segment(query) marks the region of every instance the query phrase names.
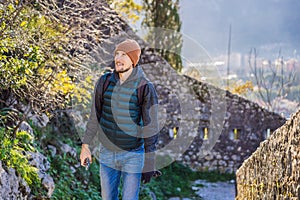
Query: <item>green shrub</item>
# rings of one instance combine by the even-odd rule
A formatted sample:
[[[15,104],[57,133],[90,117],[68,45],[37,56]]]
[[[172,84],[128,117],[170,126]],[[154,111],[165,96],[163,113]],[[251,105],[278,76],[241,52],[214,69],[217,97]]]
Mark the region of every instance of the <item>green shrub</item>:
[[[37,173],[38,169],[30,165],[29,165],[27,157],[25,151],[30,151],[34,152],[35,150],[33,143],[33,138],[28,132],[24,131],[18,131],[14,140],[12,136],[13,134],[13,129],[6,129],[0,126],[0,139],[1,143],[0,152],[0,159],[4,164],[6,166],[15,169],[18,174],[25,180],[30,187],[34,187],[37,189],[33,191],[38,191],[41,187],[41,181]]]
[[[49,159],[51,159],[51,165],[50,174],[53,178],[55,183],[55,189],[53,194],[52,199],[60,200],[63,196],[65,200],[66,199],[100,199],[100,190],[99,169],[97,164],[95,160],[88,171],[84,171],[86,170],[82,167],[81,167],[74,172],[70,169],[79,163],[79,161],[69,156],[70,155],[58,155]]]
[[[192,185],[195,180],[201,179],[206,180],[210,182],[225,181],[229,181],[235,179],[235,174],[221,173],[214,171],[208,172],[210,171],[203,172],[195,171],[179,162],[175,162],[170,165],[166,167],[161,170],[163,175],[157,178],[152,180],[149,184],[142,186],[140,197],[140,199],[145,200],[151,199],[151,193],[154,193],[156,197],[160,200],[168,199],[171,197],[179,197],[184,198],[199,199],[199,196],[196,195],[192,189]]]
[[[153,180],[148,184],[142,187],[141,194],[141,199],[147,200],[152,191],[157,198],[161,200],[170,198],[171,197],[187,197],[191,198],[196,197],[192,189],[192,180],[194,172],[189,168],[183,165],[178,162],[175,162],[170,165],[166,167],[161,170],[163,175]]]
[[[80,147],[78,144],[79,134],[58,134],[54,132],[49,125],[44,128],[38,128],[33,126],[35,133],[38,137],[37,140],[41,146],[40,150],[43,154],[47,156],[49,161],[51,165],[50,169],[48,173],[54,179],[55,185],[55,189],[51,199],[58,200],[64,199],[69,200],[86,199],[101,200],[100,193],[100,184],[99,167],[99,163],[94,159],[88,171],[86,171],[84,167],[79,166],[79,159],[72,156],[66,153],[59,151],[58,141],[70,145],[71,147],[75,147],[78,155],[80,154]],[[44,148],[51,142],[51,145],[55,145],[58,150],[56,155],[52,156],[51,154],[52,152],[48,148]]]

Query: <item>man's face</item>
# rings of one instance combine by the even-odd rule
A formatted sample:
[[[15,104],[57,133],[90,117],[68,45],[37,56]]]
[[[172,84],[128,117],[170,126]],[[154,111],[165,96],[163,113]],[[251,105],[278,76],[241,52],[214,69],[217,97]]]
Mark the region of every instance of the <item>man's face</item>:
[[[123,73],[131,69],[132,67],[133,69],[133,64],[130,58],[125,52],[121,51],[117,51],[116,50],[114,59],[115,63],[115,69],[117,73]]]

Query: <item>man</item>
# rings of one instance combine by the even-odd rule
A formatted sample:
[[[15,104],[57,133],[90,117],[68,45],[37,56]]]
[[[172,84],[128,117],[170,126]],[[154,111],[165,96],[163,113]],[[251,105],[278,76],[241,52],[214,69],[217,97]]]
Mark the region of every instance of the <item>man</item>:
[[[140,46],[136,41],[127,39],[116,46],[114,58],[115,68],[113,73],[107,73],[100,77],[95,87],[92,108],[83,142],[80,156],[81,164],[84,167],[86,158],[92,161],[89,145],[98,131],[101,144],[100,157],[101,194],[103,200],[114,200],[118,199],[118,188],[121,177],[123,180],[123,200],[133,200],[138,199],[139,192],[139,188],[141,180],[145,183],[149,182],[152,176],[160,175],[158,171],[155,171],[155,153],[158,134],[157,106],[158,102],[157,95],[153,85],[145,76],[141,67],[137,66],[141,52]]]

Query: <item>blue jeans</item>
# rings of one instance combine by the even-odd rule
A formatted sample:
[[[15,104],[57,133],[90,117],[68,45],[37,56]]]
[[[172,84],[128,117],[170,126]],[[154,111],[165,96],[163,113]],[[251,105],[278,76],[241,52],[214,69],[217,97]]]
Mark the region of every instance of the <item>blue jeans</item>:
[[[103,200],[118,200],[118,193],[119,195],[118,187],[120,184],[121,177],[123,180],[123,185],[122,200],[138,200],[140,183],[141,181],[141,175],[144,164],[144,147],[142,146],[138,148],[130,151],[126,151],[114,152],[102,147],[100,151],[100,168],[101,190],[101,195]]]

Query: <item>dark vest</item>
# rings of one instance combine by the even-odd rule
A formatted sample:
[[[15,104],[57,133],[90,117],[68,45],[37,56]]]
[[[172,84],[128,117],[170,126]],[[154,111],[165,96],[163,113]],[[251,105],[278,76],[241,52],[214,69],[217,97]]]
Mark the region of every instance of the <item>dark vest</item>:
[[[103,145],[112,150],[116,150],[115,145],[121,149],[128,150],[136,148],[142,145],[143,141],[141,137],[142,127],[141,113],[141,109],[138,100],[137,87],[140,81],[128,81],[130,82],[125,82],[121,85],[114,82],[110,82],[107,88],[103,94],[103,98],[102,111],[100,120],[100,124],[104,134],[114,145],[111,145],[103,144]]]

